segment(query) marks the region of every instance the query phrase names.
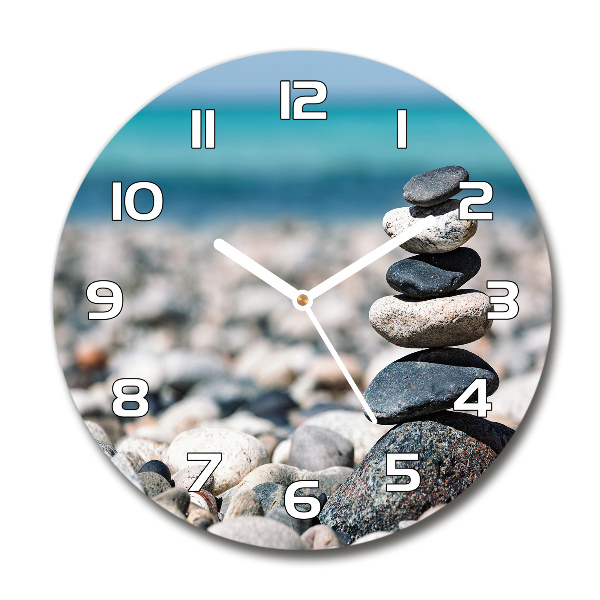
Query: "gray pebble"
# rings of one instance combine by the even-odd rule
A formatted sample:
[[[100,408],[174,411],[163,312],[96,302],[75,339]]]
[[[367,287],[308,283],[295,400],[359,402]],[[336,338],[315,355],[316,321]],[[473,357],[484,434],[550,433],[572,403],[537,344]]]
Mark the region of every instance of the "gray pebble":
[[[141,480],[148,496],[153,497],[167,490],[171,490],[171,484],[164,477],[153,472],[143,472],[138,474],[138,476]]]
[[[206,530],[212,525],[218,523],[217,517],[208,511],[197,507],[193,507],[190,511],[187,517],[187,521],[196,527],[200,529]]]
[[[428,208],[423,208],[415,206],[395,209],[386,213],[383,219],[383,226],[385,231],[390,237],[394,237],[406,229],[416,224],[419,220],[431,215],[436,217],[433,225],[401,245],[403,249],[416,254],[420,253],[433,254],[451,251],[466,243],[477,232],[477,220],[460,220],[458,214],[459,200],[449,200],[441,204]]]
[[[460,191],[460,183],[469,180],[469,174],[463,167],[457,166],[447,166],[416,175],[411,178],[404,187],[403,192],[405,200],[412,204],[425,207],[439,204],[452,197]]]
[[[305,542],[309,549],[317,550],[342,547],[347,544],[329,527],[323,524],[319,524],[311,527],[302,534],[301,539]]]
[[[348,439],[337,433],[326,428],[315,426],[302,426],[295,430],[291,438],[291,444],[289,460],[289,464],[304,469],[315,471],[321,470],[333,466],[339,466],[354,467],[354,446]]]
[[[291,550],[304,550],[308,549],[306,545],[292,528],[273,519],[255,516],[244,516],[234,519],[229,519],[209,527],[208,531],[216,535],[235,541],[255,546],[278,549]]]
[[[286,488],[280,484],[268,482],[266,483],[262,483],[254,487],[253,490],[258,496],[264,514],[266,514],[272,509],[277,506],[283,506]]]
[[[188,492],[179,488],[171,488],[160,493],[152,498],[156,503],[167,509],[173,509],[179,511],[184,516],[186,516],[190,502],[190,496]]]
[[[232,499],[227,508],[225,519],[234,518],[242,516],[263,516],[264,514],[258,494],[253,490],[240,490]]]
[[[86,426],[95,439],[103,442],[108,445],[112,446],[113,444],[110,438],[103,428],[95,422],[90,420],[83,420]]]
[[[135,471],[135,470],[128,457],[122,453],[116,453],[112,456],[111,460],[121,473],[142,492],[146,494],[146,491],[142,481]]]
[[[275,520],[293,529],[299,535],[301,535],[313,525],[313,519],[301,519],[295,518],[289,515],[285,507],[274,507],[266,516],[266,518]],[[302,509],[299,505],[295,505],[298,510]]]
[[[421,348],[455,346],[466,344],[481,338],[490,330],[493,321],[487,319],[487,313],[493,309],[488,296],[482,292],[467,289],[458,291],[448,296],[423,300],[417,300],[403,295],[389,296],[378,299],[370,308],[369,319],[372,326],[384,339],[398,346],[410,348]]]

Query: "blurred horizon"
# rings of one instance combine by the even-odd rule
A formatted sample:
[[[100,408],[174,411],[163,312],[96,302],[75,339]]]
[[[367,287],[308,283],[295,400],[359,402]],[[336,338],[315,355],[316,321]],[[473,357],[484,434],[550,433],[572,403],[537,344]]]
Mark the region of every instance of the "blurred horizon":
[[[502,217],[530,219],[536,214],[524,184],[500,147],[472,117],[451,100],[427,84],[399,70],[366,59],[327,52],[279,52],[243,58],[208,69],[170,88],[137,113],[109,142],[87,174],[73,202],[67,223],[111,220],[111,181],[123,181],[123,190],[135,181],[150,181],[160,186],[164,199],[164,210],[159,219],[173,223],[215,222],[231,219],[234,213],[241,220],[296,218],[321,221],[334,217],[353,220],[377,215],[379,219],[390,209],[407,205],[402,196],[403,185],[414,175],[442,166],[461,165],[469,171],[471,181],[489,181],[494,189],[494,198],[487,208]],[[280,120],[279,81],[283,80],[320,80],[326,83],[328,96],[322,105],[306,105],[305,110],[327,110],[327,120]],[[216,149],[193,150],[190,146],[190,110],[215,108]],[[408,110],[408,149],[396,149],[396,112],[400,107]],[[142,190],[135,197],[139,212],[150,210],[149,193]],[[292,90],[292,97],[314,94],[314,90]]]

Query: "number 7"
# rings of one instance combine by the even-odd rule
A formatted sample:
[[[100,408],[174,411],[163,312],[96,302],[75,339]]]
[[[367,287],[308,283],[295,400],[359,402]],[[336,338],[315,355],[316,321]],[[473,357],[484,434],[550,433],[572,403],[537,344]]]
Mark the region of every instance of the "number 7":
[[[207,461],[208,463],[199,475],[195,482],[190,487],[188,491],[192,492],[196,492],[200,491],[202,487],[215,470],[222,460],[222,453],[198,452],[187,453],[187,461]]]

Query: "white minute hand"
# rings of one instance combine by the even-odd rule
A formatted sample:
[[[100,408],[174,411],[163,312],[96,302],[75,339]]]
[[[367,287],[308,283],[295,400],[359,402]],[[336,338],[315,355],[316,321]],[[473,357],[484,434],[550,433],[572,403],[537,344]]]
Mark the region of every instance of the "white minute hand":
[[[247,256],[220,238],[214,241],[214,247],[223,254],[290,299],[295,301],[299,294],[299,291],[264,267]]]
[[[309,297],[313,300],[380,258],[423,231],[433,224],[435,217],[430,215],[418,223],[412,226],[372,251],[367,254],[339,272],[313,288],[308,293]]]

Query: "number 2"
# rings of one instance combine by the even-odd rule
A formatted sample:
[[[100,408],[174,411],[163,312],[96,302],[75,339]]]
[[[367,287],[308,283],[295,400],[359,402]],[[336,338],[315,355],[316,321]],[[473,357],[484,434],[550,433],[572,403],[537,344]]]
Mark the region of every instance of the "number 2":
[[[492,187],[488,182],[480,181],[468,181],[459,183],[461,189],[478,189],[482,191],[482,196],[471,196],[463,198],[460,202],[459,209],[459,219],[464,220],[493,220],[493,212],[474,212],[469,210],[470,205],[481,205],[489,203],[492,199],[493,195],[493,191]]]

